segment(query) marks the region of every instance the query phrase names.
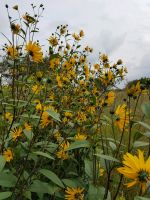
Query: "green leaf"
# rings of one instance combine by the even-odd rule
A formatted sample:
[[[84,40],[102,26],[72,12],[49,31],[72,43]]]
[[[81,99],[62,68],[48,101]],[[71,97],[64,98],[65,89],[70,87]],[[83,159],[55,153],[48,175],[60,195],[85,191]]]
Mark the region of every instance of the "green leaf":
[[[88,141],[87,140],[84,140],[80,141],[76,141],[73,143],[70,144],[72,145],[68,146],[70,147],[66,149],[66,151],[80,148],[84,148],[84,147],[88,148],[90,146]]]
[[[61,122],[60,118],[60,114],[54,111],[49,109],[48,111],[47,109],[48,114],[54,119]]]
[[[4,158],[5,157],[1,155],[0,158],[0,173],[2,171],[5,165],[6,161],[6,159]]]
[[[135,199],[133,200],[150,200],[150,198],[143,197],[137,196],[133,198]]]
[[[29,190],[32,192],[39,193],[54,194],[58,188],[56,186],[48,184],[49,183],[38,181],[40,180],[34,180],[34,181]]]
[[[143,112],[146,116],[148,118],[150,118],[150,104],[146,103],[144,104],[142,104],[141,108]]]
[[[88,192],[88,199],[91,200],[103,200],[104,199],[105,189],[104,187],[97,187],[92,184],[90,184]],[[110,193],[109,191],[108,194],[108,195],[106,200],[111,200]]]
[[[8,191],[6,192],[0,192],[0,200],[6,199],[12,195],[12,192]]]
[[[133,144],[133,146],[134,148],[144,146],[148,146],[150,144],[147,142],[139,141],[135,141]]]
[[[17,179],[16,176],[15,176],[12,174],[7,174],[3,172],[0,172],[0,186],[7,187],[14,187],[16,183]]]
[[[30,200],[32,200],[31,193],[31,191],[25,191],[24,193],[24,197],[25,197]]]
[[[55,159],[47,153],[39,151],[35,151],[37,152],[33,152],[34,154],[42,156],[53,160]]]
[[[54,54],[50,55],[50,60],[52,60],[56,58],[57,58],[61,57],[59,55],[59,53]]]
[[[78,180],[68,179],[62,179],[62,181],[67,187],[71,187],[74,188],[78,187]]]
[[[109,140],[109,144],[112,150],[116,150],[117,146],[116,148],[116,144],[110,141]]]
[[[62,188],[64,188],[64,186],[62,182],[57,175],[53,172],[49,170],[45,169],[41,169],[39,172],[45,176],[49,179],[54,183]]]
[[[138,122],[138,123],[147,129],[150,130],[150,125],[147,124],[143,122]]]
[[[94,154],[97,156],[106,160],[118,162],[120,163],[120,161],[119,160],[108,155],[100,154]]]
[[[150,138],[150,131],[146,131],[145,133],[142,133],[143,135],[149,138]]]
[[[91,179],[93,176],[93,168],[92,161],[88,160],[90,159],[86,159],[84,160],[85,168],[85,172]]]
[[[29,131],[28,131],[24,129],[23,131],[28,140],[31,141],[33,137],[33,132]]]

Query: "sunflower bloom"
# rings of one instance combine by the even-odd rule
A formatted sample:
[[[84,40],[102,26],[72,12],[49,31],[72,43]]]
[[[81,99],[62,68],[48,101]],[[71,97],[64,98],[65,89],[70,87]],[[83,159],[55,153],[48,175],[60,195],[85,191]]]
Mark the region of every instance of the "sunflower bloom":
[[[13,33],[14,34],[18,35],[18,33],[19,33],[21,29],[19,24],[11,24],[11,29]]]
[[[6,112],[4,116],[4,119],[8,122],[12,122],[13,118],[13,116],[10,112]]]
[[[11,59],[16,59],[18,57],[18,53],[17,49],[13,46],[8,46],[7,49],[7,53],[8,57],[13,58]]]
[[[33,61],[38,63],[43,61],[43,53],[42,53],[40,45],[35,42],[30,41],[26,46],[25,49],[29,54],[31,57]]]
[[[31,131],[32,130],[32,126],[28,123],[26,123],[25,122],[24,127],[26,131]]]
[[[22,128],[20,127],[16,128],[14,128],[11,132],[13,140],[15,140],[22,135]]]
[[[113,104],[115,97],[115,93],[111,91],[110,91],[105,98],[105,103],[106,101],[107,105],[109,105]]]
[[[41,118],[41,123],[40,124],[42,128],[44,128],[48,126],[49,124],[53,124],[53,122],[47,111],[44,111]]]
[[[115,112],[116,118],[115,123],[119,128],[119,129],[123,130],[125,126],[126,127],[129,123],[129,111],[127,109],[125,104],[121,105],[119,105],[116,110]]]
[[[84,192],[83,194],[84,190],[85,189],[81,188],[77,187],[79,188],[71,188],[67,187],[67,189],[65,191],[66,195],[65,193],[65,200],[84,200]]]
[[[83,141],[81,140],[86,140],[87,138],[88,137],[84,134],[77,133],[74,138],[76,139],[74,140]]]
[[[9,162],[13,159],[13,154],[11,150],[9,149],[5,150],[3,153],[3,155],[8,163]]]
[[[147,188],[147,184],[150,180],[150,155],[149,157],[145,162],[144,157],[144,152],[140,150],[138,150],[138,156],[130,154],[131,153],[126,153],[123,157],[124,160],[122,161],[123,165],[124,166],[117,169],[119,173],[123,174],[126,177],[132,180],[131,182],[127,183],[126,182],[127,187],[131,187],[135,185],[139,185],[140,189],[142,192],[143,193],[145,192]]]
[[[60,149],[56,154],[57,158],[62,158],[60,159],[64,160],[68,159],[69,156],[66,150],[68,149],[70,145],[68,141],[66,141],[62,142],[62,144],[60,145]]]

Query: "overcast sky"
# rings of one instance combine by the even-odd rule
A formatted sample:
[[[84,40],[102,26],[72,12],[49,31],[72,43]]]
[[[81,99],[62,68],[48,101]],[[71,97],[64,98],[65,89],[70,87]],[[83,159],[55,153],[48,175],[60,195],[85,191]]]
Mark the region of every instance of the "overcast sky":
[[[22,13],[29,12],[31,8],[30,4],[33,3],[37,5],[44,4],[45,8],[44,16],[41,20],[39,25],[40,31],[39,37],[42,44],[46,44],[46,40],[59,24],[69,24],[70,31],[74,32],[83,29],[86,34],[84,40],[85,43],[94,48],[92,58],[96,63],[98,52],[107,53],[112,61],[114,61],[119,58],[123,60],[128,69],[129,73],[126,80],[130,80],[144,76],[150,76],[150,0],[0,0],[0,31],[9,36],[7,13],[6,14],[5,4],[7,4],[11,7],[14,5],[18,5]],[[0,45],[6,42],[3,36],[0,34]],[[12,17],[14,11],[12,11]]]

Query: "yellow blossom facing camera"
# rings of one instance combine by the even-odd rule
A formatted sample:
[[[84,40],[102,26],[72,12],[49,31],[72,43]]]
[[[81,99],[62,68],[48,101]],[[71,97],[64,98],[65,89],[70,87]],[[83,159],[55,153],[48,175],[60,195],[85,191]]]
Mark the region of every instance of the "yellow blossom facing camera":
[[[53,120],[52,120],[47,111],[45,111],[42,113],[41,122],[40,124],[42,128],[44,128],[48,126],[50,123],[52,125],[53,124]]]
[[[138,156],[134,155],[133,155],[130,153],[126,153],[123,157],[123,162],[122,160],[123,165],[124,166],[117,169],[119,173],[123,174],[126,177],[132,180],[128,183],[126,183],[127,187],[131,187],[135,185],[139,185],[140,189],[141,191],[142,189],[142,193],[145,193],[146,190],[148,185],[146,184],[150,182],[150,155],[146,161],[144,159],[144,152],[140,150],[138,150]]]
[[[3,155],[8,163],[9,162],[13,159],[13,152],[9,149],[5,150],[3,153]]]
[[[48,40],[50,44],[50,45],[55,46],[59,45],[58,44],[58,39],[56,37],[52,36],[48,39]]]
[[[13,46],[7,46],[7,50],[6,50],[8,57],[13,58],[11,59],[16,59],[18,57],[18,53],[17,49]]]
[[[40,45],[35,42],[30,41],[27,45],[26,43],[25,50],[26,52],[27,50],[27,52],[31,58],[32,60],[33,61],[38,63],[43,61],[43,53],[42,53]]]
[[[11,131],[12,136],[13,140],[16,140],[17,138],[22,136],[22,128],[21,127],[17,127],[12,130]]]
[[[84,188],[78,188],[80,187],[76,188],[71,188],[67,187],[67,189],[65,191],[65,200],[84,200]]]
[[[12,122],[13,118],[13,116],[10,112],[6,112],[4,116],[4,119],[9,122]]]
[[[81,123],[86,121],[87,119],[86,114],[83,112],[77,112],[76,120],[79,122],[81,122]]]

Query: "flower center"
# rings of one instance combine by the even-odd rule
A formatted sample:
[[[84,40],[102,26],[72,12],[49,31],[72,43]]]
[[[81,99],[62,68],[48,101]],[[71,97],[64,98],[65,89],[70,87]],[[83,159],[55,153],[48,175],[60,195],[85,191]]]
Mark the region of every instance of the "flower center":
[[[138,177],[140,182],[146,182],[149,176],[149,174],[145,171],[140,171]]]
[[[33,57],[34,54],[33,51],[29,51],[29,55]]]

